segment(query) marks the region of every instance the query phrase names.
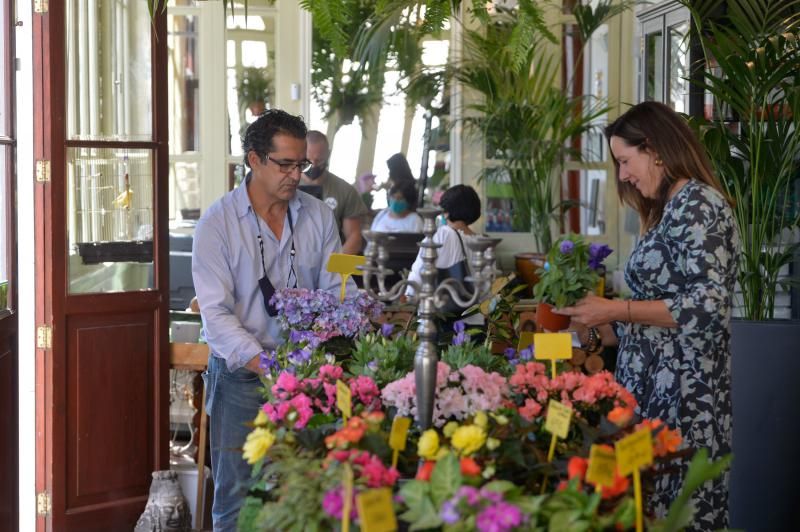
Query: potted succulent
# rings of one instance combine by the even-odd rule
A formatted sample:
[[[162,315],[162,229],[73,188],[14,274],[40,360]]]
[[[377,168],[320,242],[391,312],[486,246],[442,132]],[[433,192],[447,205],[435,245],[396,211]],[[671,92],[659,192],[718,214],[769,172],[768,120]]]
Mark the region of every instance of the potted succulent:
[[[254,67],[245,67],[237,74],[237,91],[239,102],[241,108],[249,108],[251,112],[254,116],[258,116],[264,111],[267,102],[271,100],[273,91],[272,80],[264,68]]]
[[[536,321],[544,330],[555,331],[563,330],[569,326],[569,317],[553,313],[551,309],[571,306],[584,297],[589,291],[597,288],[601,277],[599,272],[603,269],[602,262],[612,251],[606,244],[589,244],[579,235],[571,234],[563,236],[552,246],[547,255],[547,263],[536,272],[540,280],[534,287],[534,298],[537,302]]]

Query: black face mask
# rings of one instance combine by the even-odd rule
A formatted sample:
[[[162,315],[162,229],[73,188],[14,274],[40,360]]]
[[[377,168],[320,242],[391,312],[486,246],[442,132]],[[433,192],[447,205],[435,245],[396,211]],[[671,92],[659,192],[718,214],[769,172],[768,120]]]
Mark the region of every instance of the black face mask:
[[[322,176],[325,171],[327,167],[327,163],[317,166],[312,166],[305,174],[308,178],[312,180],[316,180]]]

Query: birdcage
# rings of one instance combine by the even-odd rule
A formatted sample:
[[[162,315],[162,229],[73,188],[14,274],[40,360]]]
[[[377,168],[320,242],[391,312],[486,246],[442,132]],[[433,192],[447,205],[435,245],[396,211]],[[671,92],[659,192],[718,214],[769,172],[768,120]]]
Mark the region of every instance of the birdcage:
[[[84,264],[95,264],[111,262],[153,262],[153,172],[151,151],[144,149],[92,148],[69,148],[67,169],[68,187],[68,233],[70,254],[79,254]]]

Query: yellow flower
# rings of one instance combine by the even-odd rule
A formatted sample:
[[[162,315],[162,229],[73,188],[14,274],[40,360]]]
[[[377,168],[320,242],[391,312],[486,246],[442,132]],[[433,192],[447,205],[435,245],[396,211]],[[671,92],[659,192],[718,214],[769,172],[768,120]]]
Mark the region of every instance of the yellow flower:
[[[244,458],[249,464],[253,464],[261,460],[269,449],[274,444],[276,437],[270,430],[261,427],[257,427],[247,436],[246,441],[243,447],[243,452]]]
[[[509,420],[505,415],[492,413],[491,415],[499,425],[504,425],[508,424]]]
[[[501,443],[499,439],[493,438],[488,438],[486,442],[486,446],[488,450],[493,450],[500,446]]]
[[[485,412],[481,411],[477,411],[474,417],[473,423],[478,426],[485,429],[488,424],[488,418]]]
[[[458,423],[454,421],[450,421],[444,426],[443,431],[445,437],[450,438],[455,430],[458,428]]]
[[[437,457],[437,453],[439,449],[439,437],[436,431],[432,429],[428,429],[421,436],[418,443],[418,455],[427,460],[435,460]]]
[[[451,445],[463,456],[468,456],[479,450],[483,445],[486,440],[486,433],[484,429],[476,425],[467,425],[458,428],[453,434],[451,441]]]
[[[265,427],[269,419],[266,414],[263,410],[259,410],[259,412],[257,416],[253,421],[253,425],[257,427]]]

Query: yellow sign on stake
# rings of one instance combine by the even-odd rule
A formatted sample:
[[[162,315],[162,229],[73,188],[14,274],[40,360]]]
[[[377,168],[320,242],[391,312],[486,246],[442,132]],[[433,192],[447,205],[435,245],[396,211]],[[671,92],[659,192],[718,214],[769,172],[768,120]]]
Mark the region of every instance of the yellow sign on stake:
[[[649,428],[644,428],[618,441],[615,445],[618,469],[620,474],[626,476],[632,473],[633,475],[636,512],[636,532],[643,532],[643,521],[642,494],[640,472],[641,467],[652,464],[653,458],[652,436]]]
[[[564,439],[567,437],[572,414],[572,409],[558,401],[551,399],[549,402],[544,429],[559,438]]]
[[[644,428],[620,440],[615,443],[617,463],[620,475],[627,476],[645,466],[652,464],[653,460],[653,448],[651,432],[649,428]]]
[[[572,359],[572,333],[538,333],[534,335],[534,355],[537,360],[551,360],[551,368],[552,378],[556,378],[556,360]]]
[[[615,476],[616,460],[614,451],[599,445],[591,445],[586,480],[598,486],[612,487],[614,484]]]
[[[342,413],[345,424],[352,414],[351,407],[351,391],[348,385],[338,379],[336,383],[337,401],[337,406]]]
[[[350,516],[352,505],[354,482],[353,472],[349,463],[343,463],[343,491],[342,524],[341,532],[349,532],[350,528]]]
[[[346,285],[348,278],[352,275],[362,275],[362,273],[357,267],[366,264],[366,257],[359,255],[352,255],[337,253],[331,254],[327,266],[327,271],[340,274],[341,278],[341,286],[340,301],[344,301],[346,290]]]
[[[369,490],[359,493],[356,497],[356,503],[360,519],[362,532],[393,532],[397,530],[397,524],[392,501],[392,494],[390,488],[382,488]]]
[[[405,450],[406,446],[408,431],[411,423],[411,419],[406,417],[396,416],[393,420],[389,441],[390,448],[393,448],[392,467],[396,469],[399,452]]]

